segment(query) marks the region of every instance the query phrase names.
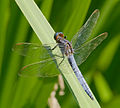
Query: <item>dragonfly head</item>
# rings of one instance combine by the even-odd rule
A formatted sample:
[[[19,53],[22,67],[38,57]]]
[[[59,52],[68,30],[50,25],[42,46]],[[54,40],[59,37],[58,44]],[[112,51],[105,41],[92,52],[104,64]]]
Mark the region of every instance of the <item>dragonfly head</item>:
[[[56,34],[55,32],[54,38],[56,41],[59,37],[64,38],[66,39],[66,35],[65,37],[64,34],[61,32],[57,32]]]

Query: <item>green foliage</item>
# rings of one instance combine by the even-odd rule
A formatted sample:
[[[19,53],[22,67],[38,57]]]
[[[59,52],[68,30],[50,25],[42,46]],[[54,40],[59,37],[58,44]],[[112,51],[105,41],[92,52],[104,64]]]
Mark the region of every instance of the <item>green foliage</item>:
[[[80,68],[85,77],[86,81],[91,85],[90,87],[101,106],[107,108],[119,108],[119,104],[120,98],[119,99],[120,91],[120,85],[119,87],[120,80],[119,75],[120,77],[119,63],[120,59],[119,54],[120,56],[120,30],[119,32],[120,24],[119,20],[120,16],[120,0],[111,0],[103,1],[105,0],[98,1],[92,0],[94,1],[86,0],[58,0],[60,1],[54,0],[36,0],[36,2],[54,29],[56,31],[63,31],[68,37],[69,41],[76,32],[77,32],[93,11],[97,8],[100,10],[101,14],[97,25],[95,28],[93,33],[91,37],[96,35],[102,32],[108,32],[108,37],[90,56],[86,61],[86,62],[81,65]],[[34,34],[27,21],[14,1],[2,0],[0,2],[0,108],[33,108],[43,108],[47,107],[47,101],[53,88],[54,83],[56,82],[56,78],[49,79],[27,78],[21,78],[16,75],[22,66],[24,57],[22,58],[14,53],[12,53],[12,48],[15,43],[20,42],[30,41],[40,43],[35,34]],[[74,98],[69,91],[66,85],[66,92],[65,96],[61,97],[57,95],[57,98],[60,103],[62,108],[72,108],[78,107],[76,102]],[[48,37],[49,42],[43,42],[48,44],[54,38],[51,38],[55,32],[43,26],[40,30],[38,25],[36,28],[41,34],[47,33],[43,35],[49,35]],[[39,20],[36,18],[37,23],[42,25],[42,19]],[[82,103],[83,97],[80,97]],[[43,36],[42,42],[45,40]],[[87,104],[86,102],[82,104]],[[74,84],[74,82],[70,82]]]

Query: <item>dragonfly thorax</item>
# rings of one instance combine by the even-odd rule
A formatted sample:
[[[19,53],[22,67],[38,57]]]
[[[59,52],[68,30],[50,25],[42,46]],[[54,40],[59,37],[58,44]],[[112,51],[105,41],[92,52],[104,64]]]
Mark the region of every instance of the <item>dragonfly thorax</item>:
[[[65,49],[64,52],[65,50],[65,55],[68,56],[72,55],[74,51],[72,47],[72,44],[69,42],[68,44],[67,42],[64,48]]]
[[[60,46],[62,53],[65,54],[67,56],[71,55],[71,53],[72,55],[74,51],[73,50],[71,42],[70,42],[64,38],[66,38],[66,36],[63,36],[65,35],[61,32],[57,32],[56,34],[55,32],[54,39],[55,39],[57,43],[61,43],[63,47],[64,45],[64,48],[61,48]],[[63,50],[63,49],[64,49],[64,53]]]

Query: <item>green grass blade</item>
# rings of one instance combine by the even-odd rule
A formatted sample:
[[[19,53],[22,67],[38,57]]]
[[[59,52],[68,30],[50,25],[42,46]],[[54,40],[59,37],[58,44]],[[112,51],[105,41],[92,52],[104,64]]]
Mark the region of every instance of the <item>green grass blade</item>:
[[[28,21],[37,35],[40,40],[41,40],[42,44],[49,43],[53,42],[54,40],[52,36],[53,36],[55,32],[54,31],[50,25],[47,21],[48,20],[44,20],[45,18],[42,13],[36,5],[34,1],[33,3],[33,0],[28,1],[30,2],[23,0],[24,1],[20,1],[16,0],[17,4],[19,4],[19,6],[23,13],[26,17]],[[26,4],[29,3],[29,5]],[[46,39],[47,36],[47,41]]]
[[[109,19],[109,16],[111,16],[111,9],[112,11],[119,2],[119,0],[113,0],[115,1],[109,0],[109,1],[105,1],[104,4],[103,6],[102,4],[101,14],[95,29],[94,30],[93,34],[92,35],[94,38],[94,35],[98,33],[103,27],[104,29],[104,25],[106,25],[106,22],[109,23],[107,20]]]
[[[95,80],[94,80],[96,88],[101,99],[101,101],[105,102],[109,102],[112,98],[113,96],[110,88],[106,80],[102,74],[99,73],[101,72],[97,72],[95,76],[94,77]],[[102,92],[101,93],[101,91],[102,91]]]
[[[5,41],[6,29],[9,17],[8,9],[9,1],[7,0],[1,0],[0,3],[0,56],[1,54],[0,59],[0,77],[1,75],[1,71],[3,56],[5,48]],[[5,9],[6,11],[7,12],[4,11]]]
[[[1,105],[0,103],[1,107],[5,108],[9,106],[12,103],[10,102],[11,100],[9,97],[11,96],[11,92],[13,88],[12,87],[13,83],[15,79],[14,79],[16,77],[14,72],[13,74],[13,71],[9,71],[9,68],[10,64],[8,64],[12,62],[10,61],[11,55],[11,49],[13,40],[12,38],[11,40],[11,35],[13,39],[15,35],[17,33],[17,29],[19,22],[18,14],[15,13],[20,13],[17,11],[19,11],[15,4],[15,2],[12,2],[13,4],[11,8],[10,7],[11,11],[11,17],[9,19],[8,25],[6,29],[7,33],[6,31],[6,41],[8,41],[5,45],[5,49],[3,61],[2,74],[1,83],[2,81],[1,89],[1,93],[2,95],[0,97],[1,101],[0,99]],[[15,29],[15,27],[17,23],[17,27]],[[4,103],[8,102],[7,103],[7,104]],[[18,23],[15,22],[17,21]],[[15,68],[14,66],[13,68]],[[14,65],[15,67],[15,64]],[[14,75],[14,78],[13,77]]]
[[[53,3],[53,0],[44,0],[41,6],[41,10],[46,18],[49,19],[50,17],[51,12]]]
[[[53,38],[54,32],[54,31],[43,15],[42,13],[34,2],[33,0],[25,1],[27,0],[16,0],[17,3],[20,8],[24,14],[30,24],[40,40],[41,40],[42,44],[46,44],[47,42],[47,44],[55,42]],[[64,63],[60,65],[60,69],[65,78],[73,92],[75,97],[77,100],[79,104],[82,108],[95,108],[100,107],[96,100],[92,101],[87,95],[84,91],[82,87],[79,83],[68,62],[66,58],[64,62]],[[59,49],[55,49],[57,50],[58,53],[59,51]]]
[[[67,39],[70,40],[73,36],[80,28],[84,22],[85,20],[86,15],[88,11],[89,5],[90,7],[91,0],[75,0],[67,1],[62,0],[58,1],[54,1],[54,3],[53,8],[51,13],[50,22],[52,26],[56,32],[63,31],[64,34],[68,36]],[[63,8],[58,8],[61,7]]]
[[[63,31],[65,34],[66,35],[70,36],[67,38],[70,39],[69,37],[73,38],[71,37],[77,32],[84,22],[85,21],[85,17],[88,11],[89,5],[90,7],[91,0],[83,0],[85,1],[81,0],[70,0],[72,1],[67,3],[70,3],[66,6],[65,4],[66,10],[68,9],[69,11],[65,13],[61,18],[63,22],[63,29],[64,27]],[[66,18],[65,22],[63,19],[64,16],[65,18],[68,13],[69,12],[69,16],[70,17]]]
[[[100,69],[105,71],[110,65],[111,64],[117,50],[119,46],[120,42],[120,34],[118,34],[118,35],[111,39],[109,43],[102,51],[98,60],[98,66]],[[104,65],[105,64],[107,65]]]

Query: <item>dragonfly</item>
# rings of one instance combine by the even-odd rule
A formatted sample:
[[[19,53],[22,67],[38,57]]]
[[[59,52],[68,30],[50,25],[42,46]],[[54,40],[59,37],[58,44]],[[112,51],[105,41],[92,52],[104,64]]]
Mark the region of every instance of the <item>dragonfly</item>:
[[[66,39],[67,38],[62,32],[58,32],[54,34],[54,38],[56,41],[56,43],[52,44],[55,46],[51,48],[49,44],[41,45],[33,43],[24,43],[26,42],[21,43],[17,43],[13,49],[16,52],[23,56],[28,56],[32,58],[37,56],[41,59],[37,62],[36,62],[29,64],[25,66],[20,70],[19,75],[23,76],[27,76],[46,77],[52,77],[57,75],[60,74],[58,71],[53,71],[52,69],[58,69],[58,67],[64,60],[65,56],[67,57],[68,61],[78,80],[82,86],[84,90],[91,99],[94,100],[94,99],[90,90],[81,72],[78,67],[79,65],[83,63],[94,49],[107,37],[107,33],[106,32],[101,34],[94,38],[88,41],[89,37],[90,36],[95,25],[99,16],[99,10],[95,10],[92,14],[88,19],[87,21],[82,27],[73,37],[71,41],[71,42]],[[53,54],[53,52],[57,47],[60,48],[61,54]],[[56,60],[61,59],[61,61],[58,66]],[[46,67],[53,67],[50,69]]]

